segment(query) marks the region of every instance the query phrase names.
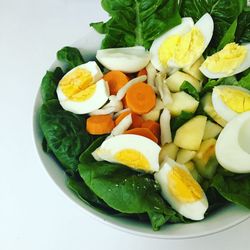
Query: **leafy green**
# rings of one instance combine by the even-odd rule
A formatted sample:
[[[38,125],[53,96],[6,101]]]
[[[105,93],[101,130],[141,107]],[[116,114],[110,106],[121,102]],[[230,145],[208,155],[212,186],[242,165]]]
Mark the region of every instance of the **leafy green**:
[[[182,16],[188,17],[192,17],[196,23],[207,11],[211,15],[214,21],[214,34],[212,39],[211,44],[214,48],[218,47],[219,43],[229,28],[242,11],[246,1],[244,0],[182,0],[180,6],[180,11]]]
[[[67,182],[66,180],[67,187],[75,193],[79,199],[86,202],[86,201],[92,205],[103,209],[111,211],[111,208],[110,208],[105,204],[103,200],[102,200],[92,191],[89,188],[81,178],[82,177],[78,176],[74,177],[67,177]]]
[[[219,51],[220,50],[224,48],[226,44],[233,42],[234,42],[235,38],[235,34],[237,26],[237,18],[231,25],[222,38],[220,42],[217,50]]]
[[[176,117],[171,119],[171,127],[172,135],[174,136],[178,128],[180,127],[194,116],[194,113],[183,111],[182,111],[180,115]]]
[[[248,74],[240,79],[237,85],[238,86],[245,88],[249,90],[250,90],[250,71]]]
[[[98,138],[80,157],[79,172],[84,181],[95,194],[106,202],[112,208],[126,214],[140,214],[147,213],[151,222],[153,229],[158,230],[160,226],[166,223],[171,217],[176,218],[176,212],[166,205],[165,201],[162,198],[159,193],[159,188],[154,181],[149,175],[136,172],[122,165],[113,163],[105,162],[104,161],[100,162],[95,161],[91,154],[102,142],[104,138]]]
[[[102,22],[94,23],[89,24],[97,31],[102,34],[105,34],[105,38],[102,42],[102,48],[127,47],[137,45],[141,45],[148,49],[154,40],[168,30],[181,23],[181,18],[178,11],[178,1],[172,0],[129,0],[125,1],[117,0],[102,0],[101,2],[104,10],[108,12],[111,17],[106,23]]]
[[[191,84],[187,81],[184,81],[181,86],[180,89],[182,91],[184,91],[193,97],[198,101],[199,101],[199,94],[196,88]]]
[[[66,70],[68,71],[75,67],[84,63],[84,60],[80,52],[77,48],[66,46],[57,52],[57,59],[65,64],[66,64]]]
[[[70,112],[63,110],[57,100],[50,100],[42,105],[40,109],[40,126],[48,145],[49,149],[53,152],[56,157],[66,170],[71,172],[76,170],[79,162],[78,158],[80,154],[84,151],[89,144],[90,140],[90,137],[85,130],[85,123],[84,118],[78,116]]]
[[[63,76],[63,72],[61,68],[59,67],[58,67],[53,71],[47,71],[45,75],[42,80],[41,87],[41,95],[44,103],[45,102],[57,98],[56,91],[57,86],[59,81],[60,81]]]
[[[241,13],[238,19],[238,25],[236,33],[236,41],[242,43],[249,43],[250,41],[250,9],[247,9]]]
[[[236,204],[244,206],[250,209],[250,174],[236,174],[233,176],[225,176],[221,174],[217,173],[213,178],[211,186],[215,188],[225,199]]]
[[[203,95],[208,92],[212,91],[215,86],[222,85],[238,85],[238,84],[237,80],[235,76],[231,76],[229,77],[221,78],[217,80],[210,79],[203,87],[201,94],[202,95]]]

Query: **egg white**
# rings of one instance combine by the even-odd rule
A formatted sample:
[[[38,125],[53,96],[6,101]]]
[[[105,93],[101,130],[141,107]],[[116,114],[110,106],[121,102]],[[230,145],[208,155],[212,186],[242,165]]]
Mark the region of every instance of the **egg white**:
[[[168,185],[168,180],[167,176],[169,172],[170,172],[172,168],[177,166],[187,172],[187,173],[193,180],[193,177],[185,166],[180,164],[169,158],[165,161],[161,167],[160,171],[154,174],[155,180],[160,184],[162,195],[175,210],[187,218],[194,220],[202,220],[206,211],[208,207],[208,202],[204,191],[201,199],[194,202],[182,202],[180,201],[175,197],[173,195],[170,191]]]
[[[250,111],[238,115],[227,124],[220,134],[217,140],[215,151],[216,153],[216,157],[221,166],[229,171],[236,173],[250,173],[250,129],[249,131],[250,123]]]
[[[218,90],[222,90],[226,88],[229,88],[239,90],[246,93],[250,94],[250,91],[244,88],[236,86],[220,85],[222,86],[218,86],[214,87],[212,94],[212,103],[215,110],[217,114],[225,120],[228,121],[232,120],[234,117],[238,115],[238,113],[234,111],[225,104],[218,93]]]
[[[139,71],[144,68],[148,64],[150,60],[150,56],[149,53],[144,47],[140,46],[134,46],[136,47],[115,48],[98,50],[96,56],[97,60],[104,66],[108,69],[111,70],[119,70],[126,73],[134,73]]]
[[[149,168],[148,172],[154,172],[159,170],[159,166],[158,159],[161,148],[156,143],[149,139],[145,137],[137,135],[127,134],[120,134],[122,135],[117,135],[109,138],[105,140],[102,144],[94,153],[97,157],[98,158],[107,161],[115,163],[119,163],[120,162],[115,159],[115,154],[121,151],[122,150],[130,149],[135,150],[139,152],[146,158],[150,165],[150,170]],[[133,169],[133,166],[129,166],[127,167],[132,167]]]
[[[221,72],[215,73],[217,72],[212,72],[207,68],[205,67],[204,63],[201,65],[200,70],[203,74],[204,75],[208,78],[212,79],[216,79],[220,78],[227,77],[238,74],[244,71],[250,67],[250,43],[246,44],[242,44],[242,46],[245,46],[247,50],[247,54],[245,58],[241,64],[234,70],[230,73],[225,72]]]
[[[98,81],[97,80],[96,87],[94,94],[88,99],[80,102],[78,101],[72,101],[70,100],[65,96],[60,88],[57,89],[57,93],[58,97],[60,104],[65,110],[72,112],[76,114],[86,114],[96,110],[103,106],[107,101],[109,97],[109,90],[107,82],[102,79]],[[59,98],[59,97],[64,96],[63,100]]]

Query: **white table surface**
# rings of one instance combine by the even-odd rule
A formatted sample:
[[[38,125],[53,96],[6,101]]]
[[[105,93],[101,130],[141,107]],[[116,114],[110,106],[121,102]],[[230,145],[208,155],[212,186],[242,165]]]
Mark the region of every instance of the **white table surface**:
[[[35,96],[42,77],[46,70],[54,60],[56,51],[65,45],[69,45],[80,38],[89,28],[88,24],[92,21],[98,21],[106,17],[99,4],[98,0],[13,0],[0,0],[0,162],[0,250],[64,250],[101,249],[105,250],[140,249],[146,250],[153,249],[169,249],[174,250],[181,249],[194,250],[198,249],[243,250],[250,249],[250,239],[249,235],[250,220],[243,223],[229,230],[211,236],[198,239],[182,240],[154,240],[131,235],[116,230],[100,223],[88,216],[72,202],[65,198],[64,194],[60,191],[46,173],[37,155],[32,138],[32,110]]]

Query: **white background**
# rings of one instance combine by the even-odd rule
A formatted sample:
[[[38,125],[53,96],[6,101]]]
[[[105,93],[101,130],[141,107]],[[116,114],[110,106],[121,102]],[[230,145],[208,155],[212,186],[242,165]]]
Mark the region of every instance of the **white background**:
[[[182,240],[154,240],[131,235],[121,232],[102,224],[87,216],[57,188],[45,171],[37,156],[32,138],[32,110],[35,96],[40,84],[41,79],[46,70],[54,60],[56,51],[65,45],[69,45],[83,36],[85,32],[89,30],[88,24],[93,21],[99,21],[106,17],[97,0],[0,0],[0,250],[64,250],[101,249],[105,250],[140,249],[147,250],[151,249],[164,250],[190,249],[194,250],[198,249],[243,250],[250,249],[250,240],[249,236],[250,220],[224,232],[211,236],[198,239]]]

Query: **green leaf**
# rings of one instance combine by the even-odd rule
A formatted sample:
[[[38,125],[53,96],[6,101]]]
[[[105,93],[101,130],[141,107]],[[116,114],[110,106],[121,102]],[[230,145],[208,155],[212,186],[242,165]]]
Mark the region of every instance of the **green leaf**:
[[[186,112],[187,111],[182,111],[180,115],[172,119],[171,120],[171,127],[172,135],[174,136],[178,128],[180,127],[194,116],[194,113]]]
[[[50,100],[42,105],[40,109],[40,126],[48,145],[48,147],[66,170],[71,172],[77,170],[77,168],[79,161],[78,159],[80,154],[84,151],[89,144],[91,138],[90,137],[85,130],[85,122],[84,118],[76,115],[70,112],[63,110],[57,100]]]
[[[58,83],[61,79],[63,76],[63,72],[60,67],[57,67],[53,72],[48,70],[42,80],[41,87],[41,95],[44,103],[45,102],[53,99],[57,99],[56,91]]]
[[[208,92],[212,91],[215,86],[222,85],[238,85],[238,84],[237,80],[235,76],[231,76],[229,77],[221,78],[217,80],[210,79],[204,86],[202,90],[201,95],[203,95]]]
[[[111,163],[102,161],[100,162],[95,161],[91,154],[96,148],[100,146],[103,140],[102,138],[98,138],[80,157],[79,171],[80,175],[91,190],[106,203],[112,208],[122,213],[131,214],[142,214],[147,213],[151,222],[153,229],[158,230],[160,226],[166,223],[171,217],[176,215],[176,212],[169,207],[162,198],[159,193],[159,188],[150,175],[139,173],[128,168],[120,164]]]
[[[242,11],[245,4],[245,0],[182,0],[181,2],[180,9],[181,15],[187,17],[192,17],[196,23],[205,13],[209,13],[212,17],[214,21],[214,34],[210,46],[217,48],[220,42],[227,31],[231,25],[239,15]]]
[[[181,86],[180,89],[180,91],[184,91],[190,95],[198,101],[199,101],[199,94],[196,88],[191,84],[187,81],[184,81]]]
[[[250,9],[246,9],[245,11],[241,13],[238,19],[238,24],[236,34],[236,41],[240,43],[249,43],[250,41]]]
[[[247,75],[241,78],[237,85],[238,86],[245,88],[249,90],[250,90],[250,71]]]
[[[250,174],[236,174],[233,176],[224,176],[220,174],[216,174],[213,179],[212,182],[211,186],[215,188],[225,199],[233,203],[244,206],[250,209]]]
[[[68,175],[66,183],[68,188],[74,192],[79,199],[90,204],[94,206],[110,212],[114,213],[114,211],[106,205],[104,201],[102,200],[97,196],[96,196],[94,192],[89,189],[89,188],[81,178],[80,176],[70,177]]]
[[[57,59],[65,64],[66,64],[66,70],[68,71],[75,67],[84,63],[84,60],[80,52],[77,48],[71,47],[66,46],[57,52]]]
[[[145,48],[149,48],[154,40],[168,30],[181,23],[181,18],[178,11],[178,2],[174,0],[130,0],[126,1],[116,0],[102,0],[102,5],[105,11],[107,11],[111,17],[106,23],[102,22],[94,23],[89,24],[98,32],[106,35],[102,42],[102,48],[127,47],[138,45],[144,46]]]
[[[235,38],[235,34],[237,26],[237,18],[231,25],[227,31],[226,32],[221,40],[217,50],[219,51],[220,50],[224,48],[226,44],[233,42],[234,42]]]

